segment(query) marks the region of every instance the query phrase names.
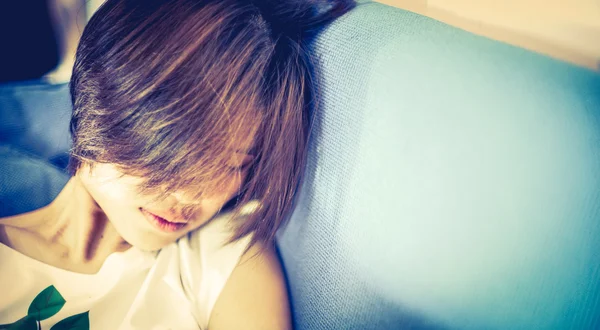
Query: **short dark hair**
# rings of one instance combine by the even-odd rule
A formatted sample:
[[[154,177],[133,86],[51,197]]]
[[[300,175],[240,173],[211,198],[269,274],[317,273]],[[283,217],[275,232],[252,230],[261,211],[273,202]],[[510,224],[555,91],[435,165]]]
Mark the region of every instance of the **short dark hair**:
[[[306,47],[306,32],[326,23],[348,11],[354,6],[353,1],[337,1],[324,12],[315,2],[293,0],[287,3],[280,1],[212,0],[108,0],[100,8],[85,27],[78,49],[70,85],[73,107],[70,129],[73,141],[69,170],[74,175],[83,164],[108,163],[116,165],[125,173],[138,175],[144,178],[143,190],[160,188],[172,192],[195,184],[199,192],[219,186],[232,172],[225,164],[234,136],[248,133],[248,129],[256,130],[254,150],[256,158],[235,204],[237,210],[251,200],[259,200],[261,207],[245,221],[238,224],[233,241],[254,232],[253,241],[270,241],[292,208],[295,192],[300,183],[304,167],[309,126],[308,108],[316,106],[313,60]]]

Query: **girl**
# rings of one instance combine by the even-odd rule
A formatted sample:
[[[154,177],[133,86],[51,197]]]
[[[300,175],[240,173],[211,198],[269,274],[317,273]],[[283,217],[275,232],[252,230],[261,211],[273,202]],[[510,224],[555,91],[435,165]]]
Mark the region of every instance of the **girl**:
[[[272,246],[274,235],[290,211],[303,169],[309,120],[308,111],[314,96],[313,72],[306,42],[324,25],[354,7],[350,0],[323,2],[220,0],[108,0],[86,25],[80,42],[70,85],[73,107],[70,129],[73,141],[69,169],[72,176],[52,203],[30,212],[0,218],[0,322],[8,329],[206,329],[291,329],[290,313],[284,277]],[[21,157],[19,153],[4,151],[11,157]]]

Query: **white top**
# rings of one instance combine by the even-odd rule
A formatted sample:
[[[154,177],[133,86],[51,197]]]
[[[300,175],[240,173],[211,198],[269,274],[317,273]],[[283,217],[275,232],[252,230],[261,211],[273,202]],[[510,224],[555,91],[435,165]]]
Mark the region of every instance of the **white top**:
[[[17,329],[36,329],[36,319],[40,322],[42,330],[79,329],[141,329],[145,330],[164,329],[206,329],[212,309],[226,282],[250,242],[249,236],[230,244],[225,245],[232,233],[229,224],[231,213],[225,213],[218,216],[204,227],[167,246],[158,252],[144,252],[133,247],[124,252],[110,254],[97,274],[91,275],[76,273],[53,267],[28,257],[0,243],[0,326],[16,322],[33,323]]]

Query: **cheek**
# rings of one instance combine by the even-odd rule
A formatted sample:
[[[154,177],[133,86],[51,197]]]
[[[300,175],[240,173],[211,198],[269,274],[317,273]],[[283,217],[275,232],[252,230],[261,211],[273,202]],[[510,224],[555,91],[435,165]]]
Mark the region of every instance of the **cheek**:
[[[224,196],[224,198],[228,199],[236,195],[240,190],[247,177],[248,173],[246,170],[235,175],[232,175],[231,180],[228,181],[229,184],[224,186],[220,192],[219,190],[219,195]]]
[[[134,203],[138,200],[135,187],[121,180],[98,178],[92,178],[87,183],[88,189],[94,196],[94,198],[100,201],[104,201],[119,205]]]
[[[103,184],[97,186],[96,189],[97,194],[101,195],[103,200],[107,200],[123,202],[131,199],[133,195],[132,192],[118,184]]]

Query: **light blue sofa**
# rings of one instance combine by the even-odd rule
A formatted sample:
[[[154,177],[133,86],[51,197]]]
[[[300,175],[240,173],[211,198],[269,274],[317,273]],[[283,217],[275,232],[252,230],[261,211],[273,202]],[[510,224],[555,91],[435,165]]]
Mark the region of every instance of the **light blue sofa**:
[[[289,281],[296,330],[338,329],[570,329],[585,330],[600,329],[600,75],[546,57],[470,34],[418,15],[376,3],[363,3],[322,32],[313,46],[323,72],[321,87],[323,107],[317,114],[305,184],[289,225],[279,233],[278,244]],[[10,143],[58,164],[68,145],[68,91],[66,86],[23,85],[0,86],[0,142]],[[63,181],[56,170],[44,172],[33,164],[30,180],[48,180],[44,189],[18,191],[26,202],[7,212],[23,212],[43,205],[54,197]]]
[[[324,70],[322,86],[323,109],[318,113],[305,185],[293,217],[278,241],[289,280],[297,329],[511,329],[600,329],[600,75],[580,68],[460,30],[428,18],[376,3],[364,3],[334,23],[319,36],[314,48]]]

